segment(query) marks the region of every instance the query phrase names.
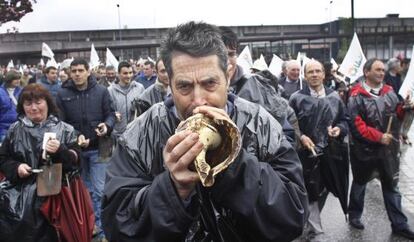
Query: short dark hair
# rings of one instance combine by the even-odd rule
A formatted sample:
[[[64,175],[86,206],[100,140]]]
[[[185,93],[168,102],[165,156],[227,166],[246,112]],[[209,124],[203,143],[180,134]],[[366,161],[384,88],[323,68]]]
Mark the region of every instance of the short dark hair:
[[[365,73],[366,71],[370,71],[372,67],[373,64],[377,61],[383,62],[380,59],[376,58],[370,58],[372,59],[368,59],[364,65],[363,68],[363,74],[365,78]]]
[[[230,48],[231,49],[237,50],[239,46],[238,36],[237,35],[230,27],[223,26],[219,27],[219,28],[221,32],[222,39],[226,47]]]
[[[118,73],[120,73],[122,68],[126,67],[127,68],[131,68],[131,64],[129,62],[125,61],[121,61],[118,65]]]
[[[189,55],[193,57],[204,57],[216,54],[219,60],[219,66],[225,74],[227,70],[227,49],[222,40],[220,31],[217,26],[201,22],[191,21],[171,29],[162,43],[160,53],[171,82],[173,76],[172,63],[172,57],[174,52],[181,52]]]
[[[88,70],[89,70],[89,65],[87,61],[85,59],[81,58],[76,58],[71,62],[70,67],[80,65],[84,65],[85,69]]]
[[[144,62],[144,65],[150,65],[152,69],[153,67],[154,69],[154,63],[151,61],[148,60]]]
[[[16,80],[21,79],[21,75],[20,72],[13,70],[11,70],[7,72],[5,76],[5,82],[4,84],[7,88],[13,80]]]
[[[57,68],[53,66],[51,66],[47,67],[44,71],[45,74],[47,74],[51,71],[49,70],[57,70]]]
[[[18,115],[25,115],[23,104],[26,101],[31,101],[40,99],[44,99],[47,103],[48,109],[48,117],[51,113],[52,114],[56,116],[58,115],[58,109],[54,101],[52,96],[48,90],[41,84],[37,83],[33,83],[28,85],[23,88],[20,95],[18,99],[18,103],[16,108]]]

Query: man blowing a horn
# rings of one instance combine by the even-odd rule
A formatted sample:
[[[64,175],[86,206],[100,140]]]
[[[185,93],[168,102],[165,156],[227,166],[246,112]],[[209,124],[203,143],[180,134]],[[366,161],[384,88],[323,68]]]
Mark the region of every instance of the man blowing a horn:
[[[295,151],[284,137],[280,124],[260,106],[228,93],[227,89],[229,85],[227,51],[217,27],[204,23],[189,22],[170,30],[162,46],[161,55],[169,76],[172,96],[163,102],[154,105],[129,125],[119,142],[108,167],[103,202],[104,231],[109,241],[290,241],[300,235],[307,218],[307,197],[303,181],[301,164]],[[207,147],[212,137],[214,145]]]

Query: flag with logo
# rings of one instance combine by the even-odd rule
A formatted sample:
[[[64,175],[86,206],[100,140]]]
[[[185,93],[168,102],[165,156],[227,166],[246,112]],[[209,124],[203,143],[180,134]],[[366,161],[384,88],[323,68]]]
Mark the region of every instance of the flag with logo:
[[[347,53],[338,71],[350,78],[350,83],[352,83],[358,78],[363,75],[363,67],[366,61],[366,58],[363,52],[359,41],[356,33],[355,32]]]

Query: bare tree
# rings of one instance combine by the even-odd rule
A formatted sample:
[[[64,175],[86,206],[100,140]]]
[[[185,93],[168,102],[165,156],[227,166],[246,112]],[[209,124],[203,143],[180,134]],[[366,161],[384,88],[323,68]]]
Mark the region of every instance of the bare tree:
[[[35,0],[0,0],[0,25],[7,22],[12,21],[20,21],[21,18],[28,13],[32,12],[33,11],[32,6],[37,1]]]

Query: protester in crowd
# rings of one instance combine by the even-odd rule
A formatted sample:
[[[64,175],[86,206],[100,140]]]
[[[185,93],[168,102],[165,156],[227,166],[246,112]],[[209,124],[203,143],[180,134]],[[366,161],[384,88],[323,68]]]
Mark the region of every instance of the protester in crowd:
[[[7,131],[10,125],[17,120],[17,113],[16,111],[17,101],[21,91],[20,85],[20,73],[13,71],[9,71],[6,76],[5,81],[0,87],[0,144],[4,139]]]
[[[105,66],[101,65],[99,65],[95,73],[96,80],[99,82],[101,79],[106,77],[106,70]]]
[[[6,177],[9,186],[2,185],[0,189],[0,196],[14,202],[3,204],[0,210],[1,225],[0,230],[0,241],[9,241],[71,241],[61,229],[71,222],[70,227],[74,230],[81,229],[85,231],[84,237],[80,236],[78,241],[88,242],[92,239],[93,220],[89,219],[93,213],[90,198],[88,193],[74,195],[82,202],[83,206],[61,206],[63,198],[61,194],[43,197],[38,197],[36,191],[37,187],[35,170],[39,171],[42,165],[50,161],[54,164],[62,163],[63,175],[68,181],[64,186],[69,186],[74,184],[86,191],[77,173],[80,161],[80,153],[74,128],[70,125],[57,119],[57,108],[50,93],[41,84],[30,84],[22,90],[17,107],[19,118],[10,128],[0,150],[0,170]],[[66,213],[67,217],[76,216],[81,223],[65,220],[61,214]],[[46,141],[43,140],[46,132],[53,132],[57,137]],[[65,204],[76,205],[70,201],[65,201]],[[54,206],[59,206],[62,210],[56,211]],[[46,152],[46,156],[42,156],[42,152]],[[58,221],[61,225],[53,224]],[[42,142],[46,142],[43,149]]]
[[[263,107],[283,126],[285,134],[290,137],[293,144],[296,142],[296,138],[299,134],[299,130],[296,117],[293,110],[289,106],[287,101],[278,94],[273,86],[273,82],[262,75],[253,75],[244,73],[242,67],[237,64],[237,51],[239,44],[237,36],[230,27],[220,27],[222,35],[222,39],[226,46],[228,52],[229,70],[228,74],[230,81],[229,91],[240,97],[252,102],[260,105]]]
[[[153,84],[154,84],[157,77],[156,76],[154,72],[154,64],[153,62],[148,60],[147,62],[146,60],[143,66],[143,75],[138,77],[138,78],[134,80],[140,83],[146,88],[147,88]]]
[[[107,66],[105,70],[105,76],[102,76],[101,74],[99,81],[98,79],[98,84],[102,85],[106,87],[108,87],[113,84],[117,82],[116,71],[114,66],[110,65],[111,66]]]
[[[90,75],[88,63],[83,59],[75,59],[70,63],[71,78],[63,84],[57,95],[57,103],[61,113],[62,120],[72,125],[80,134],[78,142],[82,149],[82,161],[81,165],[82,169],[82,177],[92,196],[95,215],[96,224],[101,230],[101,201],[107,163],[100,160],[100,152],[107,152],[107,150],[98,150],[100,140],[105,140],[103,137],[109,136],[115,124],[115,115],[108,90],[103,85],[98,85],[94,77]],[[103,231],[100,230],[98,236],[104,238]]]
[[[383,62],[376,58],[367,60],[363,68],[364,78],[365,79],[352,88],[348,104],[348,108],[351,118],[350,126],[352,132],[351,159],[353,175],[353,179],[350,196],[349,211],[349,223],[355,228],[360,229],[364,229],[364,225],[361,220],[361,216],[363,212],[366,183],[378,175],[381,185],[385,206],[391,225],[393,233],[400,235],[408,239],[414,240],[414,233],[409,227],[407,223],[407,218],[404,214],[401,207],[401,195],[398,189],[399,171],[399,148],[400,121],[404,115],[403,105],[412,108],[413,104],[408,100],[404,100],[405,103],[400,102],[392,87],[383,83],[385,70]]]
[[[400,73],[402,69],[401,68],[401,63],[399,59],[395,58],[392,58],[387,61],[387,71],[384,78],[385,83],[393,88],[394,92],[398,95],[399,90],[401,86],[402,82]]]
[[[66,82],[69,78],[69,74],[67,69],[63,69],[59,71],[59,79],[61,82],[62,83]]]
[[[31,73],[30,75],[30,70],[28,68],[24,68],[23,70],[23,74],[21,78],[21,87],[25,87],[29,82],[29,81],[32,77]]]
[[[57,68],[53,66],[50,66],[45,69],[44,74],[37,82],[44,86],[51,94],[54,99],[56,99],[56,97],[57,93],[61,86],[61,83],[59,79],[58,78],[58,72]]]
[[[324,176],[322,167],[327,166],[331,159],[328,147],[333,145],[331,142],[333,138],[342,143],[344,138],[348,132],[348,126],[347,122],[349,118],[344,104],[337,93],[328,87],[325,87],[323,82],[325,75],[324,66],[316,60],[312,60],[306,64],[304,69],[307,85],[301,90],[291,95],[289,102],[291,107],[294,109],[299,121],[299,125],[301,133],[300,141],[302,145],[298,152],[304,168],[304,172],[305,184],[308,192],[310,216],[309,216],[306,230],[304,234],[306,241],[319,241],[323,231],[320,214],[328,194],[326,191],[326,179],[320,179]],[[347,158],[349,154],[337,154]],[[316,159],[315,154],[320,156]],[[348,174],[343,175],[348,177]]]
[[[221,40],[220,31],[217,27],[208,24],[189,22],[171,30],[162,45],[161,55],[170,79],[172,97],[161,103],[156,104],[129,125],[114,153],[108,168],[103,203],[104,227],[109,240],[114,241],[238,241],[289,241],[300,235],[307,216],[307,198],[303,183],[302,172],[296,152],[283,136],[281,127],[275,119],[260,106],[227,93],[228,82],[227,49]],[[178,123],[196,113],[202,113],[213,118],[223,118],[238,125],[243,141],[241,152],[236,159],[227,169],[217,176],[214,185],[208,189],[200,186],[198,174],[190,168],[195,158],[203,147],[196,133],[182,131],[174,133]]]
[[[293,93],[304,88],[302,87],[307,84],[300,78],[300,71],[301,67],[299,62],[295,60],[291,60],[286,63],[286,77],[282,78],[279,80],[279,84],[283,87],[285,91],[284,93],[284,97],[288,100]]]
[[[165,100],[168,94],[170,94],[169,84],[169,80],[168,75],[163,62],[160,58],[156,62],[155,67],[157,75],[157,78],[154,84],[147,88],[134,102],[134,107],[135,113],[134,111],[136,117],[140,115],[150,108],[153,105],[157,103]]]
[[[141,84],[136,82],[132,80],[132,69],[131,65],[127,62],[124,61],[119,63],[118,70],[119,82],[110,86],[108,90],[111,97],[114,109],[116,114],[117,120],[114,128],[113,135],[117,138],[124,132],[128,123],[132,121],[134,117],[133,112],[133,107],[132,102],[142,94],[145,89]]]

